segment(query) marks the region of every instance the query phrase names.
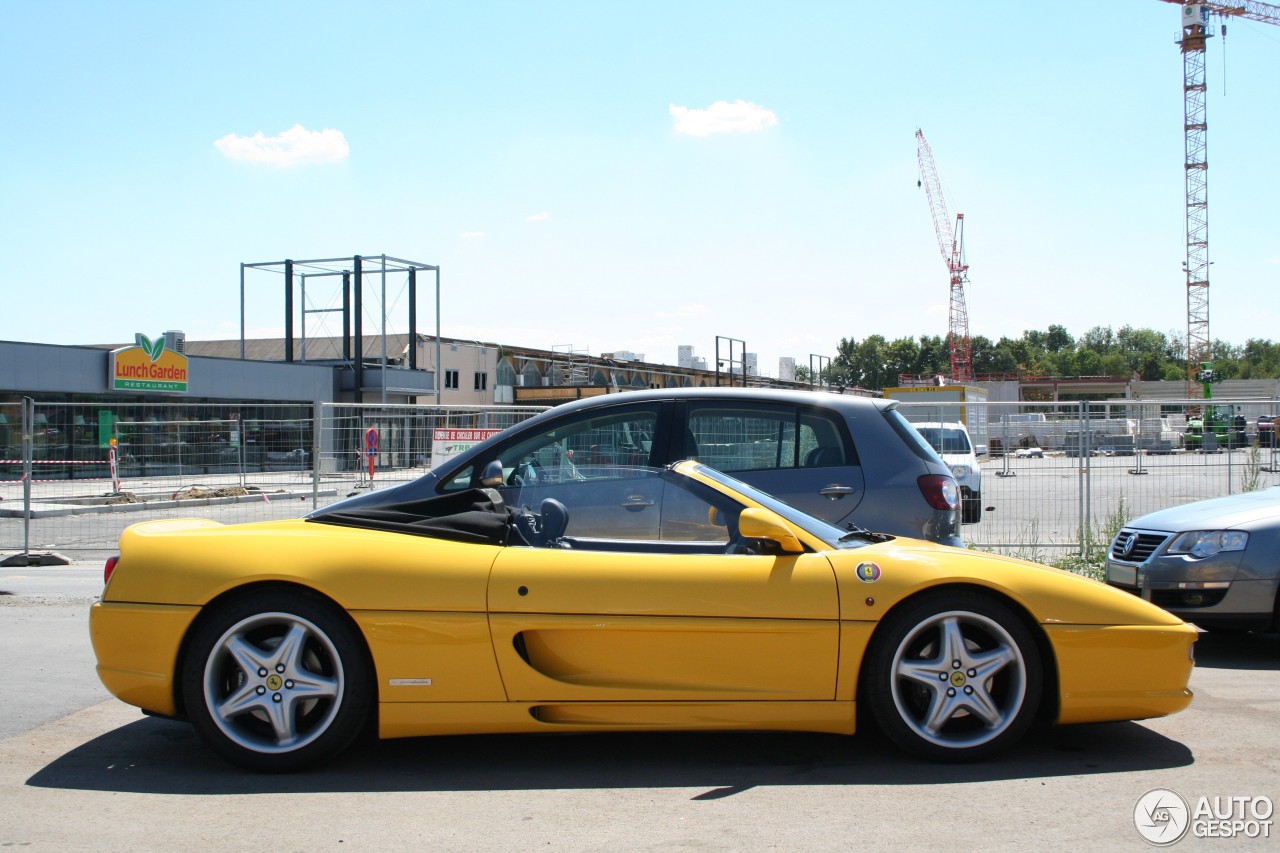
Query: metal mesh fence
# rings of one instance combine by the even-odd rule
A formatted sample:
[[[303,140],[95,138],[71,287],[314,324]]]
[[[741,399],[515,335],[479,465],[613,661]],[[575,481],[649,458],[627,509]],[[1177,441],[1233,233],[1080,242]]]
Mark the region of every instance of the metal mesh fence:
[[[0,445],[0,551],[111,552],[123,528],[136,521],[194,515],[229,523],[297,517],[311,509],[371,487],[406,481],[420,476],[434,464],[490,434],[542,411],[535,407],[443,407],[356,405],[285,406],[149,405],[110,408],[83,404],[32,403],[0,407]]]
[[[55,551],[86,558],[83,552],[111,552],[123,527],[139,520],[197,515],[229,523],[292,517],[362,490],[408,481],[481,439],[541,411],[533,407],[439,407],[366,405],[277,406],[40,404],[0,404],[0,552]],[[915,422],[964,420],[978,450],[980,522],[963,526],[964,538],[972,546],[1047,561],[1096,548],[1127,520],[1157,509],[1206,498],[1280,484],[1280,454],[1273,427],[1278,401],[1134,401],[1058,403],[902,404],[902,410]],[[801,435],[781,434],[777,423],[745,419],[722,437],[722,462],[742,461],[743,447],[768,447],[771,454],[803,452],[813,425],[800,424]]]
[[[1280,484],[1280,454],[1272,427],[1280,403],[1273,401],[1110,401],[1099,402],[1035,403],[902,404],[902,411],[914,422],[964,420],[974,444],[988,451],[976,454],[981,477],[981,522],[963,526],[964,539],[972,546],[1047,561],[1069,554],[1083,554],[1106,543],[1126,521],[1150,512],[1185,503]]]

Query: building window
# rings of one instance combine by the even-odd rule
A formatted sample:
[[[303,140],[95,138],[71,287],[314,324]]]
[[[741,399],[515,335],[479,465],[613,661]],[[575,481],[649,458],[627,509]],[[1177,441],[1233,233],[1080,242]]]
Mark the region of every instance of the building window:
[[[459,386],[459,372],[455,369],[447,369],[445,372],[445,378],[444,387],[447,389],[457,389]]]
[[[483,391],[487,389],[487,373],[483,372],[476,372],[474,375],[474,390],[479,391]]]

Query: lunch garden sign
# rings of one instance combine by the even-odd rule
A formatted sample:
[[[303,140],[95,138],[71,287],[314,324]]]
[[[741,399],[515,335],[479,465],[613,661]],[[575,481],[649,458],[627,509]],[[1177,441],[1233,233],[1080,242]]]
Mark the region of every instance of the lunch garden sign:
[[[184,354],[166,348],[166,340],[163,335],[153,341],[141,333],[136,333],[134,346],[116,349],[110,352],[109,363],[109,389],[115,391],[184,393],[188,391],[188,359]]]

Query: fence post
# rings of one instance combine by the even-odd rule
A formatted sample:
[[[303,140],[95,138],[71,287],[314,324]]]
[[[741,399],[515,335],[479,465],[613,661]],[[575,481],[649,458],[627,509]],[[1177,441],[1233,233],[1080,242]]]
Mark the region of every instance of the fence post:
[[[22,397],[21,418],[23,471],[23,557],[29,559],[30,549],[30,526],[32,518],[31,493],[33,470],[33,460],[34,398]]]
[[[1090,426],[1088,422],[1088,402],[1078,401],[1078,416],[1081,433],[1080,454],[1080,512],[1081,524],[1079,532],[1079,556],[1083,558],[1086,554],[1091,520],[1090,512],[1091,500],[1091,467],[1090,462],[1092,455]]]
[[[322,440],[321,436],[323,403],[316,400],[313,404],[313,420],[312,433],[313,437],[311,457],[312,463],[312,510],[318,509],[318,495],[319,489]]]
[[[1233,461],[1234,463],[1234,444],[1233,439],[1234,433],[1230,430],[1234,428],[1234,424],[1228,429],[1226,441],[1227,465],[1227,495],[1234,494]]]
[[[238,483],[241,488],[246,486],[245,465],[245,443],[246,439],[245,424],[241,417],[241,413],[237,411],[230,414],[231,428],[230,442],[235,451],[236,464],[238,471]]]

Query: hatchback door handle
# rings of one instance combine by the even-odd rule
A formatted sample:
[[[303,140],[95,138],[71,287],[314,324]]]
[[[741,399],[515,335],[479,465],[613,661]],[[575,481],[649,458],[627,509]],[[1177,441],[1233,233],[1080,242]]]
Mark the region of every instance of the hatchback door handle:
[[[855,493],[852,487],[833,484],[820,489],[819,494],[830,499],[836,500]]]

